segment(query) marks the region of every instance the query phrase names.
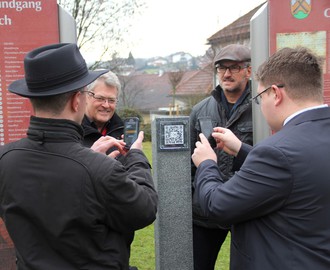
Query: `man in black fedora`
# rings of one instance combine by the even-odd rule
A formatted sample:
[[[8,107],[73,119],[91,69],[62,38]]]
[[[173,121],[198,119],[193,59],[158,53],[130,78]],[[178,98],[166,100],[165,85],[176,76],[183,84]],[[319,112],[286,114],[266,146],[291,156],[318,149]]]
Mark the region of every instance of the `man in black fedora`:
[[[155,190],[148,161],[142,151],[143,131],[127,153],[123,150],[124,143],[113,138],[103,141],[104,148],[114,147],[118,148],[108,156],[81,145],[83,131],[80,125],[85,112],[86,100],[86,86],[107,71],[89,71],[84,60],[75,44],[54,44],[35,49],[27,54],[24,60],[25,78],[14,82],[9,87],[9,91],[16,94],[30,99],[35,115],[31,116],[27,137],[4,146],[0,151],[0,214],[15,245],[18,269],[44,270],[73,269],[128,269],[128,249],[123,235],[128,231],[132,231],[145,227],[154,221],[157,209],[157,194]],[[112,158],[119,154],[124,155],[122,163]]]

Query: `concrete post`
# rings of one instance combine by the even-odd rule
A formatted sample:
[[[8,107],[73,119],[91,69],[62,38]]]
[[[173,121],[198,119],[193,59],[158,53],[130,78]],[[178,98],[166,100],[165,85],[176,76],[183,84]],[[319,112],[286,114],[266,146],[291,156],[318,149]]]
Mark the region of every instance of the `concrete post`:
[[[191,175],[190,171],[191,165],[189,125],[189,117],[168,117],[164,118],[155,118],[152,123],[153,174],[159,197],[159,206],[155,226],[156,270],[189,270],[193,269],[192,230],[191,184]]]

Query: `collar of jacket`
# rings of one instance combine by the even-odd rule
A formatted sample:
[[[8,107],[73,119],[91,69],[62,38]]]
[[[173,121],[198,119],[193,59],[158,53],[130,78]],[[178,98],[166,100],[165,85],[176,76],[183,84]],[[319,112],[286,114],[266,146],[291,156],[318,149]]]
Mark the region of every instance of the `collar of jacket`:
[[[297,115],[291,119],[284,125],[282,129],[290,128],[292,126],[301,124],[305,122],[308,122],[322,120],[330,119],[330,107],[327,106],[327,107],[316,108],[311,110],[308,110]]]
[[[28,138],[32,140],[37,141],[41,144],[45,142],[60,142],[67,141],[81,142],[83,137],[83,130],[81,126],[75,122],[70,120],[62,119],[57,119],[43,118],[31,116],[30,120],[30,124],[27,133]]]
[[[224,92],[220,85],[219,85],[213,90],[211,94],[220,105],[221,103],[225,111],[227,119],[230,119],[238,107],[239,108],[241,104],[246,104],[250,103],[251,93],[251,81],[249,80],[243,93],[242,94],[231,109],[229,108],[227,99],[226,98],[224,94]]]
[[[223,100],[222,94],[223,92],[223,90],[220,85],[217,85],[215,89],[211,92],[211,95],[215,98],[218,103],[226,102],[226,100]],[[250,99],[251,91],[251,80],[249,80],[244,91],[238,100],[235,104],[239,105],[239,104],[243,103],[244,99],[245,101],[246,97],[249,97]]]
[[[124,127],[123,122],[116,112],[113,116],[105,125],[105,127],[107,131],[107,133],[111,132],[114,130],[119,129]],[[98,130],[94,122],[90,121],[90,119],[85,115],[82,122],[82,126],[84,130],[84,134],[85,136],[93,133],[97,133],[101,134]]]

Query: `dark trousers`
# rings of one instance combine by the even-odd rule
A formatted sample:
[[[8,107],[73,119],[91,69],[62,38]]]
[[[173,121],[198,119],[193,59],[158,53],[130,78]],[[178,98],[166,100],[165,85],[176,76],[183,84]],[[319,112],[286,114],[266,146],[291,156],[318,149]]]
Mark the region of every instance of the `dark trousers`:
[[[203,227],[199,226],[193,225],[193,246],[194,266],[194,270],[214,270],[215,265],[218,254],[222,245],[225,240],[228,233],[228,230],[208,228]]]

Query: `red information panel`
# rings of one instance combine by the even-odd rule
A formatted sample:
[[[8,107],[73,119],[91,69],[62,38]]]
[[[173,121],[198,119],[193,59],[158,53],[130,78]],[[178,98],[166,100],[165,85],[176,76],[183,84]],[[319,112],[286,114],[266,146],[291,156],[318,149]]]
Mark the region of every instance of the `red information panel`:
[[[270,16],[269,20],[270,40],[270,52],[273,53],[277,50],[286,47],[295,47],[299,45],[309,48],[317,54],[325,59],[324,63],[324,93],[325,103],[330,104],[330,19],[330,0],[269,0],[269,12]]]
[[[28,1],[9,0],[7,1],[0,1],[0,145],[15,141],[25,136],[32,110],[28,100],[8,92],[7,88],[10,83],[16,80],[24,77],[24,69],[23,60],[26,53],[34,48],[45,45],[59,42],[58,15],[57,0]],[[2,221],[0,220],[0,270],[16,269],[14,248]]]

